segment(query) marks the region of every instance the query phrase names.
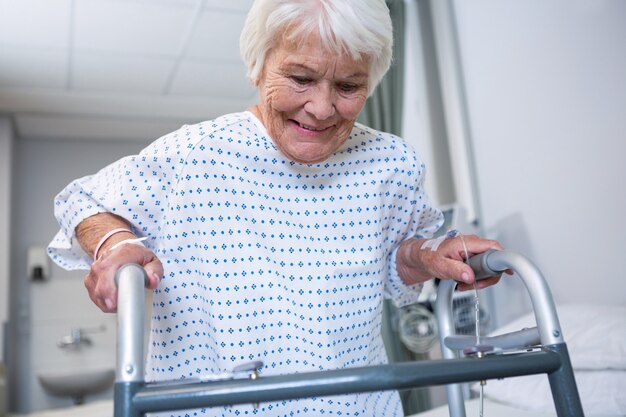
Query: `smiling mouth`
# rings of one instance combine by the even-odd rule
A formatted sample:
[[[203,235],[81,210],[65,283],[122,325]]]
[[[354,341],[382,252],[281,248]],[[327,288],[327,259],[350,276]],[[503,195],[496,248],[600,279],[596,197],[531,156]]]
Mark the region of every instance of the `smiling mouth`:
[[[294,120],[294,122],[301,128],[310,131],[315,132],[319,132],[323,131],[327,129],[326,127],[320,128],[318,128],[304,124]]]

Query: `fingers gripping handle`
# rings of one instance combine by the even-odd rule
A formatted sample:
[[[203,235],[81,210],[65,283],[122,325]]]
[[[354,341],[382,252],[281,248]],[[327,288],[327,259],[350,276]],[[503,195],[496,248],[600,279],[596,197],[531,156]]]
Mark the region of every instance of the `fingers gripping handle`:
[[[143,381],[144,375],[144,357],[143,340],[145,316],[144,304],[145,300],[145,287],[147,283],[147,277],[144,268],[135,264],[128,264],[121,267],[116,273],[115,280],[118,290],[118,308],[117,312],[118,326],[116,382],[128,382]]]

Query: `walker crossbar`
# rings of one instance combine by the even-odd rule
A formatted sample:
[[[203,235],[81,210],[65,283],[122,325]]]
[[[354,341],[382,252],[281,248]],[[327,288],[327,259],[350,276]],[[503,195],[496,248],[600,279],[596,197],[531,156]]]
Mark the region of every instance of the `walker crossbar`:
[[[444,349],[444,360],[410,362],[283,375],[264,376],[253,379],[230,379],[214,381],[181,381],[146,384],[143,379],[144,360],[143,341],[143,329],[145,272],[140,266],[131,264],[120,268],[116,276],[118,287],[118,349],[117,372],[114,395],[114,417],[139,417],[149,412],[171,411],[197,408],[259,403],[292,399],[386,390],[400,390],[428,386],[448,384],[450,410],[462,410],[459,414],[451,413],[453,417],[464,416],[464,406],[458,383],[488,379],[543,373],[548,374],[559,416],[583,416],[566,346],[561,335],[555,336],[557,343],[544,344],[540,351],[487,356],[483,358],[458,358],[453,351]],[[559,325],[554,308],[548,308],[544,322]],[[447,312],[440,323],[447,335],[453,335],[449,327],[451,313]],[[440,297],[445,301],[437,300],[437,312],[445,304],[451,307],[451,293]],[[546,299],[551,302],[549,291]]]
[[[255,380],[247,379],[240,379],[182,384],[144,385],[137,390],[130,406],[140,413],[253,403],[320,396],[329,396],[351,393],[387,390],[398,390],[451,383],[472,381],[485,378],[498,378],[556,371],[561,365],[558,354],[547,352],[525,353],[487,358],[483,361],[463,359],[411,362],[356,368],[264,377]]]
[[[492,346],[495,348],[504,349],[516,349],[535,346],[540,344],[540,339],[537,327],[520,330],[503,335],[485,337],[481,337],[481,344]],[[449,336],[445,338],[445,344],[449,349],[462,350],[476,341],[476,337],[474,336],[460,335],[462,336]]]

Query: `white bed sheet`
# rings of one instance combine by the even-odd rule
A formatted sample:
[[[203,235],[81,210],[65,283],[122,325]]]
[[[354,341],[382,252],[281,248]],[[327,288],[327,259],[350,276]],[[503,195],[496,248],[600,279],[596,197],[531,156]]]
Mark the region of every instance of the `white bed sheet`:
[[[484,416],[501,417],[556,417],[556,412],[550,413],[524,410],[487,399],[484,399]],[[407,417],[449,417],[448,405],[444,405],[427,411],[409,416]],[[480,402],[478,398],[465,401],[466,417],[475,417],[479,416],[479,412]],[[586,417],[624,417],[616,415],[588,415],[587,413]]]

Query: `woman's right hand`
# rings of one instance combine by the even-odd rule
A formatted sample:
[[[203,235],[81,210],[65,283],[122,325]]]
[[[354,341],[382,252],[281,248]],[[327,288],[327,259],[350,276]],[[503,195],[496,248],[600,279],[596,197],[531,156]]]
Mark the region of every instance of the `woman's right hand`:
[[[147,288],[152,289],[156,289],[163,274],[163,267],[157,256],[150,250],[143,246],[132,244],[125,244],[112,250],[104,249],[98,259],[94,261],[84,281],[85,286],[92,301],[104,312],[115,312],[117,309],[117,287],[115,283],[115,275],[118,269],[124,265],[130,263],[134,263],[143,266],[146,272],[148,281]]]

